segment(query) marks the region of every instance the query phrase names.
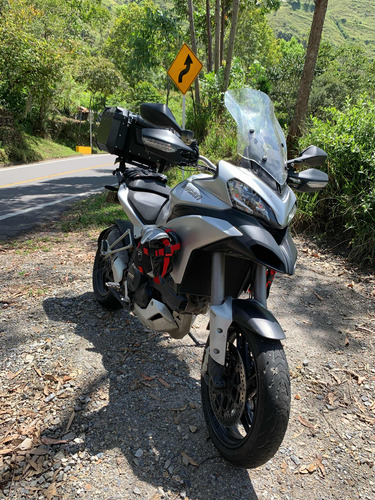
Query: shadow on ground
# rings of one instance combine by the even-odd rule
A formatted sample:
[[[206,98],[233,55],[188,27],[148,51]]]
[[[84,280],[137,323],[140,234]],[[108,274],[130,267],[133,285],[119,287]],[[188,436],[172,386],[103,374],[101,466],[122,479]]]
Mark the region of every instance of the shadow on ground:
[[[197,363],[197,354],[189,340],[174,342],[167,337],[144,329],[137,320],[123,311],[102,313],[99,319],[94,315],[99,309],[91,293],[71,298],[50,298],[44,301],[43,306],[50,320],[60,322],[75,322],[75,334],[85,340],[86,350],[81,353],[83,361],[81,367],[87,377],[87,383],[82,393],[77,397],[73,430],[77,433],[84,433],[84,448],[92,456],[111,456],[113,470],[108,472],[108,485],[101,485],[102,491],[113,492],[112,476],[116,476],[116,489],[120,492],[134,487],[130,475],[136,480],[178,494],[183,490],[190,499],[227,499],[234,495],[238,497],[239,487],[245,492],[241,498],[257,499],[247,470],[232,467],[219,456],[208,437],[201,408],[199,380],[191,375],[193,363]],[[60,436],[66,422],[59,428],[44,429],[43,435]],[[69,454],[76,453],[77,449],[68,445]],[[104,402],[99,398],[108,395],[108,399]]]

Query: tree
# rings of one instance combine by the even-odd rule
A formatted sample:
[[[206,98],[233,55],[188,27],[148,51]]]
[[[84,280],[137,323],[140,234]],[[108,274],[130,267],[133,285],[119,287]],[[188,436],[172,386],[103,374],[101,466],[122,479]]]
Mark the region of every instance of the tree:
[[[287,141],[288,148],[293,156],[296,140],[301,134],[301,125],[306,115],[316,64],[324,22],[328,4],[328,0],[315,0],[315,9],[307,49],[304,67],[299,87],[296,104],[295,103],[294,114],[288,134]]]
[[[0,96],[9,108],[16,114],[19,119],[31,118],[31,122],[40,130],[44,131],[48,113],[52,106],[57,84],[61,77],[63,62],[63,53],[60,42],[55,40],[45,40],[34,35],[31,29],[26,29],[35,21],[37,14],[33,9],[29,8],[21,2],[21,9],[9,9],[6,16],[0,18]]]
[[[283,39],[279,40],[277,57],[273,63],[266,64],[266,69],[265,74],[270,86],[269,94],[275,105],[278,118],[282,126],[289,126],[293,115],[293,108],[295,104],[298,92],[298,84],[301,78],[304,64],[305,54],[305,50],[302,44],[298,42],[296,38],[292,37],[291,41],[286,41]]]
[[[123,79],[134,87],[139,81],[147,81],[151,84],[161,87],[160,82],[166,82],[167,70],[174,58],[180,45],[180,34],[178,25],[170,12],[161,10],[150,0],[146,0],[139,3],[133,2],[122,6],[118,11],[113,27],[110,31],[104,49],[104,53],[115,65],[122,75]]]
[[[215,5],[215,35],[214,58],[214,69],[216,74],[218,73],[220,65],[221,65],[220,56],[220,40],[221,26],[220,22],[221,2],[220,0],[216,0]]]
[[[215,9],[215,73],[218,74],[219,70],[223,63],[224,54],[226,54],[224,77],[224,92],[229,86],[232,61],[234,55],[236,55],[235,49],[236,47],[237,23],[243,23],[242,19],[247,18],[254,10],[258,10],[264,18],[266,13],[279,8],[280,4],[280,0],[263,0],[259,1],[249,0],[221,0],[216,0]],[[229,27],[229,37],[226,37],[226,32]],[[241,37],[246,46],[246,37]],[[239,13],[241,9],[241,15],[239,21]],[[227,47],[225,51],[225,44]]]
[[[121,82],[121,77],[112,62],[103,57],[90,57],[81,61],[80,69],[77,80],[84,83],[91,95],[90,100],[90,110],[91,108],[91,101],[99,98],[101,107],[105,106],[105,101],[108,96],[116,91]]]
[[[228,88],[229,84],[229,80],[232,62],[234,45],[235,38],[236,34],[238,17],[239,6],[240,0],[233,0],[233,10],[232,17],[230,35],[229,37],[228,48],[224,77],[224,93]]]
[[[194,18],[193,11],[193,0],[188,0],[189,21],[190,25],[190,33],[191,39],[192,49],[195,54],[197,54],[197,48],[195,32]],[[195,95],[197,108],[199,111],[201,105],[200,101],[199,80],[197,77],[195,80]]]
[[[207,37],[207,72],[211,72],[213,67],[212,52],[212,42],[211,23],[210,2],[210,0],[206,0],[206,15]]]
[[[59,110],[69,111],[78,103],[83,93],[82,88],[78,88],[72,77],[75,60],[99,50],[98,46],[91,48],[99,37],[93,26],[108,19],[108,11],[104,10],[100,0],[70,0],[66,2],[59,0],[9,0],[5,2],[0,0],[0,95],[3,105],[11,109],[19,121],[27,121],[35,131],[45,132],[48,117]]]

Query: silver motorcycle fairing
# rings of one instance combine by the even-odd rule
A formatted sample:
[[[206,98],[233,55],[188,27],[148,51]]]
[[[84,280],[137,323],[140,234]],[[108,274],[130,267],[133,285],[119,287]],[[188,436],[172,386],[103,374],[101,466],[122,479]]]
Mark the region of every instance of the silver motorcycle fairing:
[[[167,223],[167,227],[175,231],[178,235],[182,243],[182,250],[177,256],[174,262],[171,275],[176,285],[181,283],[189,261],[192,252],[197,249],[204,247],[221,240],[242,235],[242,233],[234,227],[230,222],[220,219],[212,217],[197,215],[188,215],[171,220]]]
[[[214,189],[210,189],[213,180],[216,180],[215,184],[221,183],[214,177],[203,174],[198,174],[190,177],[186,180],[182,182],[172,189],[170,195],[170,206],[172,210],[174,206],[181,205],[190,206],[194,207],[198,206],[202,208],[211,208],[217,210],[226,210],[233,206],[228,194],[226,197],[222,196],[222,192],[216,193]]]
[[[192,215],[180,216],[165,223],[167,227],[174,229],[181,239],[183,252],[175,259],[172,277],[178,285],[183,281],[192,251],[210,246],[210,251],[224,251],[241,258],[251,260],[282,273],[294,275],[297,256],[297,251],[288,229],[281,230],[277,241],[267,229],[254,217],[232,208],[225,211],[217,211],[201,208],[202,215]],[[220,249],[213,244],[226,240],[224,249],[222,244]],[[189,206],[185,210],[189,212]]]
[[[218,172],[213,176],[200,175],[191,177],[191,182],[199,191],[202,196],[202,200],[189,200],[189,204],[204,206],[202,202],[205,199],[202,193],[209,193],[216,198],[216,204],[211,204],[211,208],[219,208],[221,203],[228,207],[232,207],[232,203],[227,186],[228,182],[233,179],[237,179],[250,187],[272,208],[279,226],[282,228],[286,227],[290,222],[289,217],[296,203],[296,196],[289,186],[285,186],[281,193],[277,191],[264,182],[253,172],[247,168],[235,166],[223,160],[218,163]],[[172,209],[174,204],[180,203],[184,200],[177,200],[175,196],[179,193],[175,188],[172,192]]]

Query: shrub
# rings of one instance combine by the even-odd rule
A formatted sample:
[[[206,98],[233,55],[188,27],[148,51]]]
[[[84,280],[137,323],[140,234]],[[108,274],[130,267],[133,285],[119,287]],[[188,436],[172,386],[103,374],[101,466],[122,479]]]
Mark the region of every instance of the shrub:
[[[213,116],[209,122],[207,128],[208,132],[201,146],[201,154],[206,156],[215,163],[222,159],[236,163],[237,161],[237,128],[234,121],[230,116],[228,112],[224,112],[220,118]]]
[[[89,121],[81,121],[64,117],[58,117],[48,123],[48,132],[52,139],[59,143],[74,149],[78,145],[89,145],[90,137],[90,126]],[[93,124],[93,133],[95,133],[95,124]]]
[[[151,85],[147,82],[142,81],[137,83],[133,89],[129,93],[126,100],[126,105],[128,109],[135,113],[139,113],[140,109],[140,104],[150,102],[160,103],[164,102],[164,98],[162,94],[155,87]]]
[[[300,208],[305,215],[322,229],[334,232],[349,242],[350,250],[350,256],[357,261],[375,262],[375,155],[374,151],[375,133],[375,103],[363,96],[354,106],[348,101],[344,110],[340,111],[332,107],[324,110],[327,118],[323,120],[316,118],[312,119],[308,133],[301,139],[300,144],[301,149],[311,144],[315,144],[323,148],[328,153],[328,161],[326,167],[330,180],[326,189],[314,197],[300,196]]]
[[[24,133],[21,129],[15,122],[13,114],[8,110],[0,109],[0,163],[14,163],[32,161],[37,161],[41,159],[40,155],[32,149],[27,141]]]

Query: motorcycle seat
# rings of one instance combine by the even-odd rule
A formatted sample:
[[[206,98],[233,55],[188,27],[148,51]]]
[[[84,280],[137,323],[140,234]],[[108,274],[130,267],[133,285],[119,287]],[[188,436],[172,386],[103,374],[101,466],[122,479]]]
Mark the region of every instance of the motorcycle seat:
[[[148,179],[141,178],[142,179],[127,179],[126,183],[130,191],[136,191],[148,193],[153,193],[168,199],[171,189],[171,188],[164,183],[158,180],[152,178]]]
[[[163,195],[154,192],[148,191],[147,192],[139,190],[129,190],[128,200],[136,213],[139,219],[145,224],[155,224],[155,223],[162,208],[167,202],[168,198]]]

